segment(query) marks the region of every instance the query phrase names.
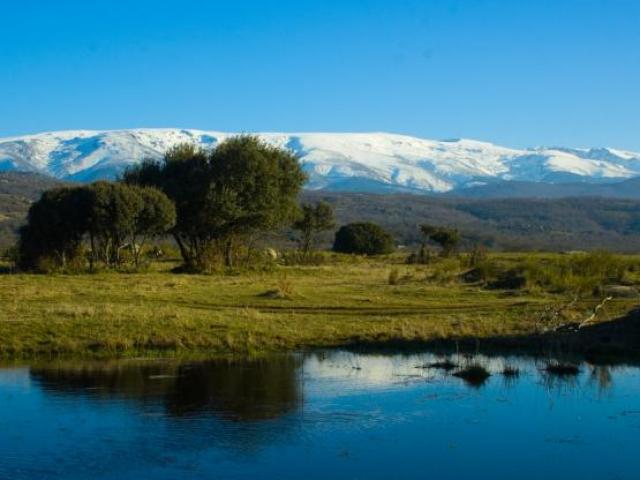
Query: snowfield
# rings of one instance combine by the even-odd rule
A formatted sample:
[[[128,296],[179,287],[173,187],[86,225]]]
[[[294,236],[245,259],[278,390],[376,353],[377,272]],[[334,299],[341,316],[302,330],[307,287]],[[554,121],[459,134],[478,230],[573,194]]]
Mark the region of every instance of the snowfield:
[[[385,133],[301,133],[297,134],[261,133],[260,137],[269,143],[290,149],[296,153],[310,178],[306,188],[374,192],[443,192],[498,180],[512,180],[542,182],[584,181],[591,182],[612,181],[640,176],[640,154],[607,148],[588,149],[544,148],[517,150],[479,141],[463,139],[438,141]],[[233,134],[211,131],[176,129],[134,129],[107,131],[62,131],[0,139],[0,170],[33,171],[68,180],[87,181],[116,178],[127,166],[148,158],[160,158],[167,149],[179,143],[187,142],[210,148]]]

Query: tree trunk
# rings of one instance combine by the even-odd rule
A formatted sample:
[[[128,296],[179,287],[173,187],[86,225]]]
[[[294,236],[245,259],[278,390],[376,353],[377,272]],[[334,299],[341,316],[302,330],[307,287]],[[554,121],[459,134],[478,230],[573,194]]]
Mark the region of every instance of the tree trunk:
[[[179,248],[184,263],[189,266],[192,266],[192,262],[193,260],[191,256],[188,252],[184,244],[184,243],[180,237],[179,234],[173,234],[175,240]]]
[[[95,242],[94,237],[92,233],[89,234],[90,240],[91,252],[89,258],[90,268],[90,272],[94,273],[94,264],[96,252],[95,249]]]
[[[228,239],[225,248],[225,259],[226,265],[229,269],[233,267],[233,243],[232,239]]]

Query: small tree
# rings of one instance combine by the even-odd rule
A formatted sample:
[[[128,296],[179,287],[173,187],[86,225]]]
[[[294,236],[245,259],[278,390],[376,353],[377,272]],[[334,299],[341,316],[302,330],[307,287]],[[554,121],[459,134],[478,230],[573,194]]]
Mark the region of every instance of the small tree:
[[[176,219],[176,210],[174,204],[165,194],[154,188],[150,187],[135,187],[142,200],[141,208],[135,216],[131,239],[131,242],[135,265],[138,266],[141,253],[147,240],[163,234],[175,225]]]
[[[460,235],[458,230],[432,226],[433,225],[423,224],[420,228],[425,239],[430,240],[441,247],[441,255],[448,258],[456,249],[460,240]]]
[[[351,253],[369,255],[389,254],[395,249],[393,237],[381,227],[372,223],[353,223],[341,227],[336,233],[333,248],[334,251],[344,253]]]
[[[121,262],[121,250],[134,235],[137,216],[143,208],[143,200],[137,189],[121,184],[103,181],[92,184],[89,188],[93,195],[90,218],[89,233],[94,259],[96,254],[106,263],[111,266],[119,266]]]
[[[18,246],[18,265],[21,269],[28,270],[39,269],[43,260],[49,260],[58,266],[65,267],[68,261],[76,257],[79,253],[83,236],[87,228],[90,197],[85,189],[79,188],[61,187],[44,192],[39,200],[30,207],[27,218],[27,224],[21,228]]]
[[[300,249],[305,256],[309,254],[314,245],[318,233],[332,229],[335,227],[333,208],[328,203],[321,201],[314,205],[310,204],[302,204],[302,215],[293,223],[292,228],[300,233],[299,243]]]
[[[107,265],[116,266],[121,264],[120,250],[129,242],[137,265],[139,250],[146,239],[164,232],[175,223],[175,210],[171,201],[163,193],[151,188],[142,188],[107,182],[97,182],[87,186],[58,188],[45,192],[39,200],[33,204],[29,212],[27,223],[20,231],[18,266],[26,270],[39,270],[44,261],[49,265],[65,267],[69,260],[79,259],[83,239],[88,237],[91,246],[90,265],[92,269],[96,260],[103,260]]]

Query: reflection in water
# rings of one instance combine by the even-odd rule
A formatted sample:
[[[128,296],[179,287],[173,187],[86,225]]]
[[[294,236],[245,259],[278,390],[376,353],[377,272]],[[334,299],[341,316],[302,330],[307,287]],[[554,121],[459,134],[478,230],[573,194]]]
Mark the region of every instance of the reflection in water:
[[[485,385],[491,375],[488,370],[481,365],[476,363],[463,367],[453,373],[453,376],[460,378],[469,386],[478,389]]]
[[[640,396],[640,374],[638,368],[579,365],[580,374],[567,376],[548,374],[548,360],[454,355],[443,357],[427,353],[392,355],[335,351],[248,359],[222,359],[203,362],[155,361],[131,361],[104,363],[62,363],[0,370],[0,478],[120,479],[125,478],[285,478],[310,480],[332,478],[522,478],[635,478],[634,440],[640,426],[637,401]],[[454,368],[443,368],[446,359]]]
[[[299,356],[278,356],[269,358],[236,360],[227,359],[195,363],[185,363],[157,362],[101,364],[60,365],[53,367],[31,369],[31,377],[41,385],[45,391],[70,394],[83,394],[98,398],[120,397],[142,403],[162,401],[168,415],[177,416],[190,416],[210,414],[233,420],[257,420],[275,418],[298,408],[302,400],[298,375],[300,364]]]
[[[302,399],[298,371],[300,362],[298,358],[282,356],[266,360],[223,362],[208,362],[197,364],[179,366],[173,387],[166,398],[167,411],[176,416],[195,414],[206,411],[215,412],[229,419],[242,421],[272,419],[294,410],[300,406]]]
[[[596,365],[591,367],[590,379],[591,383],[595,383],[598,387],[600,392],[603,393],[612,388],[613,382],[613,375],[611,369],[611,367],[603,365]]]

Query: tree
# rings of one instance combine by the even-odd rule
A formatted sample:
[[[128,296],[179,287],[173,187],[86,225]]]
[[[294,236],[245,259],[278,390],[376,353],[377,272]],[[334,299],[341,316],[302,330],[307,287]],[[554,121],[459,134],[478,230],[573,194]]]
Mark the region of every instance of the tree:
[[[121,264],[121,250],[133,236],[135,230],[136,218],[143,208],[143,201],[137,189],[121,184],[102,181],[91,184],[89,188],[93,195],[89,231],[93,258],[100,257],[108,266],[117,266]]]
[[[460,240],[460,235],[458,230],[424,224],[425,225],[421,225],[420,229],[425,239],[430,240],[437,244],[441,247],[441,255],[446,257],[452,254],[456,249]]]
[[[333,248],[334,251],[344,253],[352,253],[370,255],[375,255],[391,253],[395,249],[393,237],[381,227],[372,223],[353,223],[341,227],[336,233]]]
[[[211,154],[212,178],[212,191],[217,202],[219,222],[216,226],[218,234],[224,245],[226,265],[231,267],[234,244],[257,232],[272,231],[292,221],[298,214],[297,196],[306,180],[306,176],[302,171],[297,158],[291,151],[268,145],[255,136],[242,135],[231,138],[223,142]]]
[[[38,269],[45,258],[64,268],[69,260],[78,258],[84,238],[88,237],[91,248],[89,259],[91,269],[99,259],[111,266],[121,265],[120,250],[129,243],[132,247],[136,264],[138,263],[140,248],[146,239],[164,232],[175,223],[175,210],[171,201],[160,191],[150,188],[143,188],[108,182],[97,182],[87,186],[57,188],[46,192],[30,209],[26,225],[21,229],[19,245],[19,267],[29,270]]]
[[[125,172],[124,181],[133,184],[156,186],[176,203],[177,221],[172,231],[186,265],[191,268],[206,268],[209,254],[213,248],[222,254],[228,267],[233,265],[234,249],[253,234],[273,230],[288,223],[297,215],[298,209],[296,198],[306,179],[294,154],[287,150],[268,145],[255,136],[242,135],[230,138],[222,142],[211,152],[206,152],[189,145],[181,145],[168,152],[163,162],[148,161]]]
[[[156,187],[169,197],[174,203],[176,211],[176,222],[170,231],[176,242],[186,265],[190,268],[194,268],[203,256],[212,239],[211,229],[206,220],[209,215],[208,205],[210,178],[210,166],[207,152],[192,145],[182,144],[169,150],[162,161],[146,160],[139,165],[131,167],[124,172],[123,179],[126,184]]]
[[[68,261],[78,256],[84,234],[87,228],[90,197],[85,189],[79,188],[62,187],[49,190],[43,193],[40,199],[30,206],[27,218],[27,224],[21,228],[18,246],[18,266],[25,270],[38,270],[41,266],[41,262],[47,259],[64,268]]]
[[[142,207],[137,213],[134,220],[133,230],[131,232],[131,244],[134,257],[134,263],[138,267],[140,255],[147,240],[163,234],[175,225],[176,219],[176,210],[174,204],[165,194],[154,188],[150,187],[136,187],[142,200]]]
[[[162,192],[152,187],[141,187],[119,183],[103,182],[96,182],[87,187],[91,193],[90,216],[88,232],[92,250],[92,262],[99,258],[109,265],[118,267],[122,262],[120,251],[128,246],[132,253],[135,265],[139,265],[140,254],[147,240],[166,232],[175,225],[175,207],[170,199]]]
[[[315,240],[318,233],[327,230],[333,229],[335,226],[333,209],[328,203],[320,201],[314,205],[310,204],[302,204],[302,215],[293,223],[292,228],[300,232],[299,244],[301,250],[304,255],[308,255],[314,245]]]

